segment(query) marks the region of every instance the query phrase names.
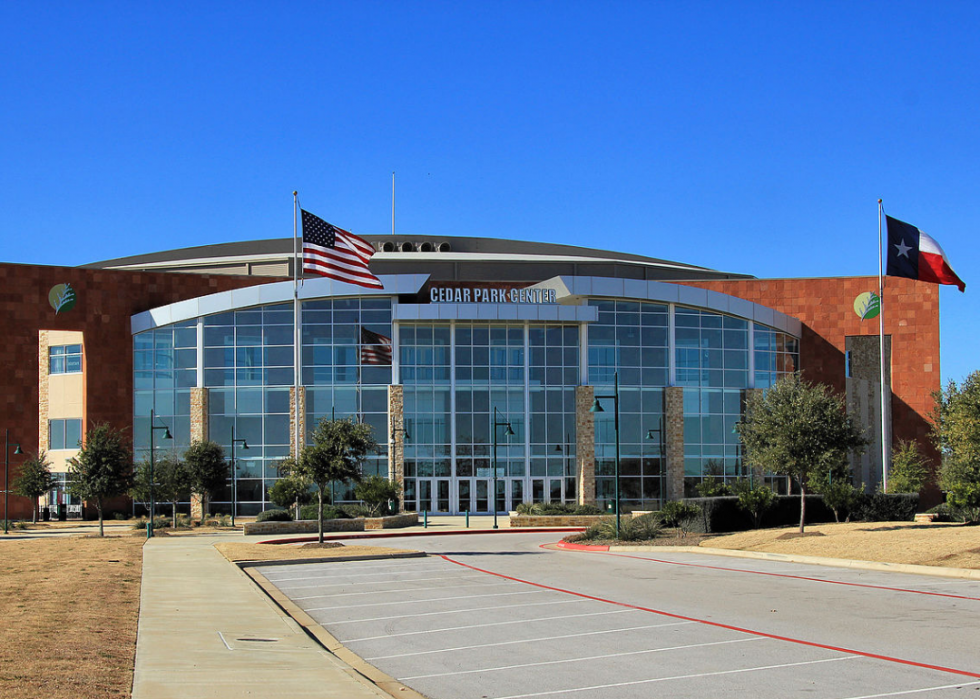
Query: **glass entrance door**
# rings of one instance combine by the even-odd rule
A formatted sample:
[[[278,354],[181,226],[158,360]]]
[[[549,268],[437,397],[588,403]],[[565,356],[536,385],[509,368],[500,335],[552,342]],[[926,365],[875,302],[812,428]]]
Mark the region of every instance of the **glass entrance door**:
[[[557,478],[531,478],[531,490],[532,502],[537,503],[562,503],[565,499],[564,487],[565,483],[565,479]]]
[[[465,478],[457,480],[457,507],[456,514],[463,514],[467,512],[484,514],[491,512],[489,496],[492,485],[492,480],[480,478]]]
[[[447,478],[424,478],[418,480],[418,511],[427,511],[434,514],[451,514],[450,486],[452,482]]]

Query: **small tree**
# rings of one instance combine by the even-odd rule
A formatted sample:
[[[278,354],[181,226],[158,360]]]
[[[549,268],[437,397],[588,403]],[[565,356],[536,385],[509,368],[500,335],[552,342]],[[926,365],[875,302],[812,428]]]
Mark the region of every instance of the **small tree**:
[[[20,475],[12,482],[12,490],[18,495],[31,499],[33,504],[33,522],[37,523],[38,513],[38,499],[52,488],[55,482],[50,470],[50,466],[45,451],[33,455],[24,462],[21,468]]]
[[[184,453],[184,461],[189,472],[192,490],[202,497],[202,521],[207,519],[210,514],[210,503],[215,495],[227,482],[230,472],[222,447],[215,442],[198,440],[192,443]]]
[[[69,477],[68,488],[69,492],[85,501],[93,503],[97,509],[99,521],[99,535],[104,536],[103,506],[106,500],[127,493],[132,483],[132,455],[120,432],[103,423],[95,426],[87,434],[77,456],[69,460]]]
[[[936,403],[932,416],[933,422],[933,437],[942,454],[939,482],[940,487],[947,492],[947,500],[950,505],[962,512],[966,521],[972,523],[980,523],[980,371],[974,371],[959,385],[951,380],[947,387],[934,395]]]
[[[832,511],[836,522],[840,523],[840,513],[846,513],[845,521],[849,521],[852,514],[859,504],[863,489],[853,486],[849,478],[828,482],[820,482],[813,485],[814,491],[822,494],[824,502]]]
[[[777,496],[768,486],[762,485],[755,487],[749,479],[740,478],[736,480],[733,489],[738,499],[738,506],[752,517],[754,528],[759,528],[765,513],[775,504]]]
[[[182,497],[191,491],[191,475],[187,466],[176,453],[170,452],[155,459],[153,469],[153,475],[155,482],[152,494],[154,499],[171,504],[172,510],[172,529],[177,527],[177,506]],[[150,465],[148,460],[144,460],[137,466],[132,491],[133,498],[147,503],[151,498],[150,483]]]
[[[280,470],[288,476],[295,476],[315,485],[318,497],[318,541],[323,544],[323,508],[325,492],[331,481],[350,481],[359,482],[361,478],[360,465],[366,455],[375,450],[377,445],[371,434],[371,425],[343,419],[329,420],[323,417],[312,434],[312,446],[306,446],[300,452],[298,458],[290,457],[279,464]]]
[[[929,476],[929,467],[927,461],[919,449],[918,443],[914,440],[900,440],[897,450],[893,450],[891,467],[888,476],[887,493],[919,493],[926,483]]]
[[[295,507],[295,519],[300,519],[300,507],[307,504],[312,500],[311,484],[296,476],[286,476],[275,481],[269,490],[269,497],[272,502],[283,508]]]
[[[397,503],[402,489],[397,482],[391,481],[379,475],[372,475],[361,482],[355,489],[355,496],[367,505],[371,514],[377,516],[393,510],[392,514],[397,511],[397,504],[392,508],[387,507],[389,502]]]
[[[825,386],[808,384],[796,373],[780,379],[762,395],[751,395],[746,402],[746,416],[735,426],[745,447],[748,466],[789,477],[800,486],[800,533],[804,533],[805,519],[805,496],[811,477],[845,468],[849,454],[863,449],[866,441],[845,411],[842,401],[828,392]]]

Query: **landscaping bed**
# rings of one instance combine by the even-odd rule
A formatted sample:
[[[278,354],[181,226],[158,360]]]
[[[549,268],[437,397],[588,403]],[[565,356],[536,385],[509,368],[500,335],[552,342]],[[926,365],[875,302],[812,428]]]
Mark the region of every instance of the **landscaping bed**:
[[[413,526],[418,524],[418,513],[412,512],[384,517],[366,517],[347,519],[331,519],[323,521],[323,532],[344,532],[401,528]],[[318,520],[312,520],[247,522],[243,525],[244,535],[272,535],[302,533],[318,533]]]

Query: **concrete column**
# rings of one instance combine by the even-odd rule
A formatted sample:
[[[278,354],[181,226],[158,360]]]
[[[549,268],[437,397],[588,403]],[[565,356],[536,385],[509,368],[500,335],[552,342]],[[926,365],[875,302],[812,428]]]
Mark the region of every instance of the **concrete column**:
[[[594,401],[594,388],[590,386],[577,386],[576,391],[576,444],[577,466],[577,491],[579,504],[587,504],[594,505],[596,500],[595,463],[595,443],[594,416],[589,411]]]
[[[192,388],[190,396],[190,442],[205,441],[209,439],[209,388]],[[191,493],[191,519],[202,520],[205,507],[205,498],[200,493]]]
[[[666,387],[665,392],[665,421],[666,441],[665,445],[667,462],[666,483],[666,500],[678,500],[684,497],[684,420],[683,387]]]
[[[389,385],[388,390],[388,418],[389,440],[388,465],[389,479],[404,489],[404,390],[402,385]]]
[[[296,444],[297,424],[300,443],[299,448],[305,447],[306,435],[306,389],[302,386],[298,388],[298,396],[296,387],[290,387],[290,452],[294,457],[298,455],[299,451]]]

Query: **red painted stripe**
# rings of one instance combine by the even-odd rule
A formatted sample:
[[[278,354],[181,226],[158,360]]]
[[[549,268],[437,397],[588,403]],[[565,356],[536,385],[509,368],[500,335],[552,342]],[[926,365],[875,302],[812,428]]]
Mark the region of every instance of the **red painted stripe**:
[[[980,673],[924,663],[878,654],[773,634],[687,616],[612,600],[530,581],[475,567],[455,560],[445,555],[440,555],[444,560],[469,569],[504,579],[581,598],[650,613],[669,618],[692,622],[760,637],[843,653],[915,667],[975,678],[980,678]]]
[[[725,567],[674,561],[613,552],[608,553],[613,556],[664,564],[713,570],[760,575],[774,577],[854,587],[956,599],[974,601],[980,601],[980,598],[946,593],[909,589],[824,579],[780,573],[776,573],[754,570],[737,569]],[[608,551],[608,547],[599,547],[585,546],[569,542],[559,542],[556,547],[564,549],[583,551]]]

